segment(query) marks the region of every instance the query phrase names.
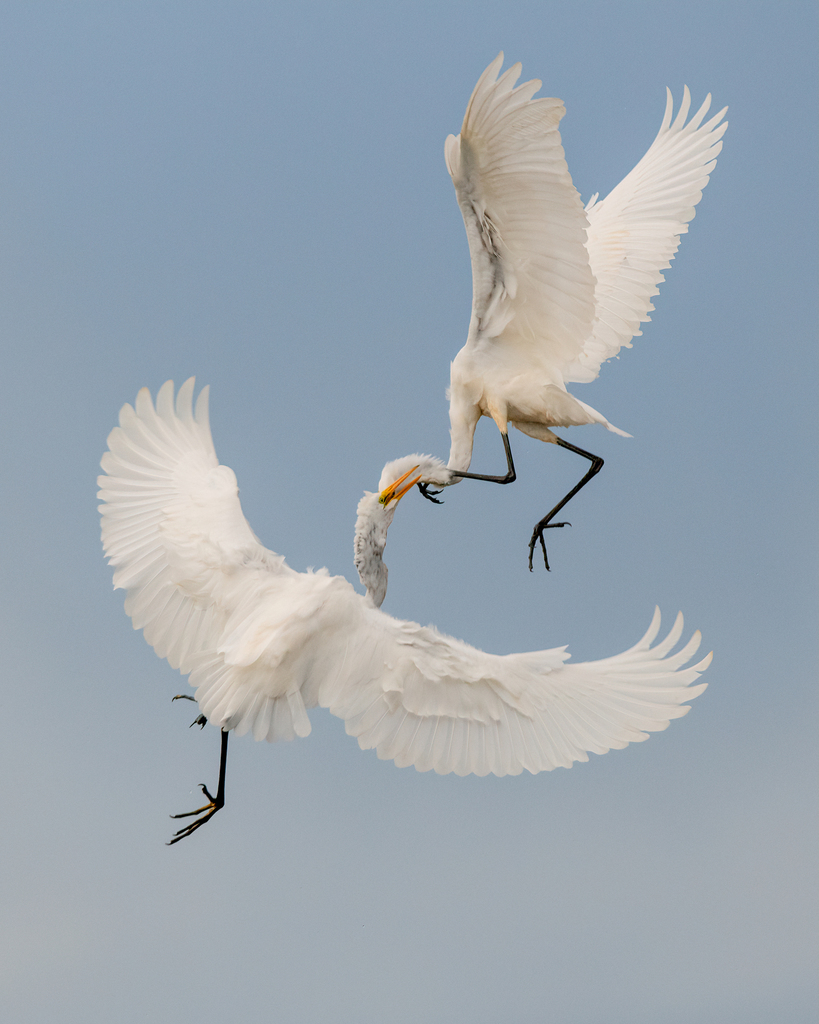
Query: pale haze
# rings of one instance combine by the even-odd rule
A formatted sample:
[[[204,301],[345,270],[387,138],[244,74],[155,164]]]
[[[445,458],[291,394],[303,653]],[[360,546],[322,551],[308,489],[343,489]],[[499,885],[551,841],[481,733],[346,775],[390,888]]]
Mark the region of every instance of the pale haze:
[[[715,3],[203,3],[5,3],[0,11],[0,328],[4,344],[3,503],[4,794],[0,1015],[19,1024],[246,1021],[469,1024],[801,1024],[816,1018],[815,753],[816,687],[816,11],[813,3]],[[562,436],[605,459],[605,467],[560,515],[573,525],[548,537],[551,572],[526,570],[530,529],[587,469],[575,455],[511,432],[518,481],[507,487],[465,480],[433,507],[414,490],[400,502],[384,556],[391,572],[384,612],[428,624],[496,654],[566,645],[578,662],[618,653],[639,640],[659,604],[666,632],[679,609],[715,657],[689,714],[642,743],[538,776],[462,778],[405,770],[362,750],[327,711],[311,711],[312,735],[285,745],[230,739],[226,807],[205,827],[171,848],[172,814],[199,806],[198,782],[216,783],[220,742],[215,728],[189,729],[195,706],[170,700],[188,686],[132,629],[102,555],[95,495],[99,461],[122,404],[169,379],[209,384],[215,451],[237,473],[245,515],[261,540],[300,571],[314,565],[355,580],[352,545],[357,503],[388,461],[416,450],[447,458],[449,364],[467,336],[472,287],[466,236],[442,153],[480,73],[500,50],[567,104],[561,130],[569,168],[583,199],[610,191],[644,153],[661,125],[667,89],[729,108],[724,148],[640,338],[573,393],[634,437],[578,426]],[[473,470],[503,474],[506,464],[496,426],[484,419],[477,430]]]

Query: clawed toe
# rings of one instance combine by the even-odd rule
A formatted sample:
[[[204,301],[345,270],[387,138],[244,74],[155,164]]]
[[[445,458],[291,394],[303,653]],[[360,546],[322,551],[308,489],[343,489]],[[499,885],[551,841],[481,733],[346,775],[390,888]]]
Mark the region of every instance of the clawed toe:
[[[202,825],[209,821],[212,817],[224,804],[223,799],[221,802],[210,793],[205,784],[199,784],[203,794],[209,801],[206,805],[193,811],[169,816],[175,819],[199,815],[203,815],[176,832],[172,838],[166,845],[172,845],[191,834]]]
[[[216,796],[212,795],[205,784],[199,784],[202,792],[208,803],[193,811],[169,816],[174,819],[189,817],[195,817],[196,819],[176,832],[172,838],[166,845],[172,845],[191,834],[208,821],[225,805],[225,782],[229,731],[221,730],[221,746],[219,776]],[[203,716],[199,716],[202,722],[198,719],[193,724],[206,724],[207,720]]]
[[[529,571],[533,572],[533,558],[535,546],[539,541],[542,551],[544,560],[544,564],[547,571],[551,571],[549,566],[548,557],[543,534],[544,530],[550,528],[560,528],[566,526],[571,526],[571,523],[565,522],[553,523],[543,522],[537,524],[530,539],[528,565]]]
[[[443,492],[440,490],[431,490],[429,483],[420,483],[417,485],[424,498],[436,504],[443,504],[444,502],[436,498],[435,495],[437,495]]]
[[[189,727],[193,727],[195,725],[199,725],[202,730],[208,721],[204,714],[200,714],[191,723]],[[181,699],[185,699],[196,703],[196,698],[193,696],[185,694],[177,694],[172,698],[172,702]]]

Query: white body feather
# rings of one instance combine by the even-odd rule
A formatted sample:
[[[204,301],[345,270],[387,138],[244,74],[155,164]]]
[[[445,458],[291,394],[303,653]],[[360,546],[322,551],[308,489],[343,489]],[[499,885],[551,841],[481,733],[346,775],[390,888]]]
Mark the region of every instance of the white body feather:
[[[441,773],[504,775],[547,770],[644,739],[690,709],[682,703],[700,694],[706,684],[692,685],[711,660],[683,669],[699,645],[698,632],[678,654],[667,657],[683,631],[680,615],[667,639],[651,648],[659,627],[659,611],[643,639],[627,652],[601,661],[568,666],[565,648],[500,656],[490,655],[428,627],[394,619],[379,610],[344,579],[319,572],[298,573],[260,543],[242,515],[235,475],[217,460],[210,434],[205,387],[192,411],[193,379],[181,386],[175,404],[172,381],[160,388],[155,408],[146,388],[120,412],[120,425],[111,432],[99,479],[103,546],[115,570],[114,585],[127,590],[125,609],[157,654],[190,678],[201,710],[214,725],[270,741],[309,734],[307,708],[320,705],[342,718],[363,749],[374,747],[381,758]],[[429,473],[442,483],[447,475],[438,462]]]
[[[594,197],[585,210],[568,172],[558,127],[565,110],[562,100],[532,97],[542,84],[536,80],[514,87],[522,68],[518,63],[498,77],[503,61],[502,52],[482,74],[470,99],[460,134],[446,138],[445,156],[467,232],[473,273],[473,306],[467,341],[452,363],[450,393],[452,445],[448,467],[465,471],[470,465],[474,431],[480,416],[491,416],[504,432],[509,422],[532,437],[554,441],[550,427],[599,423],[620,434],[602,415],[567,392],[566,383],[593,381],[602,363],[629,344],[652,309],[651,300],[691,220],[722,145],[724,110],[703,125],[711,95],[686,125],[691,100],[686,87],[682,105],[673,123],[671,93],[658,135],[644,157],[603,202]]]

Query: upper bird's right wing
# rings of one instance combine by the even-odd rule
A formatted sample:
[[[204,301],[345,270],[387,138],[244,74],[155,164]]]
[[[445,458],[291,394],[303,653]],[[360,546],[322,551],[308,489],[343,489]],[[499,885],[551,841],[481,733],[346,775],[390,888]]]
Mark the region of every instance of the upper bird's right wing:
[[[668,90],[666,110],[658,135],[638,164],[602,202],[593,197],[586,208],[588,219],[588,251],[591,269],[596,279],[594,327],[577,360],[566,369],[566,381],[587,382],[595,378],[603,361],[615,356],[621,347],[630,347],[631,338],[640,334],[639,324],[650,320],[651,301],[679,245],[680,235],[686,233],[722,147],[721,139],[728,123],[722,121],[727,107],[703,124],[711,100],[710,93],[696,114],[686,124],[691,98],[686,86],[679,112],[672,122],[673,100]]]
[[[502,52],[482,74],[470,99],[460,134],[446,139],[445,156],[467,232],[473,272],[473,304],[469,340],[489,340],[519,349],[527,364],[542,358],[557,369],[577,359],[594,319],[594,282],[585,245],[587,221],[583,206],[568,172],[558,126],[566,108],[558,98],[531,98],[542,84],[535,79],[514,88],[522,67],[517,63],[497,78],[504,59]]]

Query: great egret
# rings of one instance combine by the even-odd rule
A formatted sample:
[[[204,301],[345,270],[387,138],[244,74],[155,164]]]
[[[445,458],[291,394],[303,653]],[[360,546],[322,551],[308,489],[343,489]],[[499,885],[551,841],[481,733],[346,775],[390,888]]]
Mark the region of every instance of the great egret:
[[[382,557],[388,528],[400,498],[418,481],[440,484],[448,472],[439,460],[414,455],[386,465],[377,493],[366,493],[359,504],[355,543],[356,563],[368,593],[360,596],[346,580],[321,571],[296,572],[257,539],[242,514],[234,471],[218,463],[210,434],[206,387],[192,405],[194,380],[182,385],[175,401],[170,380],[158,392],[155,408],[146,387],[120,411],[119,426],[110,433],[99,479],[103,546],[115,571],[114,586],[127,590],[125,609],[157,654],[189,677],[203,716],[223,731],[220,777],[216,798],[202,787],[209,803],[186,816],[200,815],[171,839],[175,843],[203,824],[223,805],[228,731],[270,741],[309,735],[307,708],[321,705],[342,719],[362,749],[375,748],[379,757],[425,771],[505,775],[548,770],[644,739],[690,709],[681,702],[699,696],[706,684],[691,685],[710,663],[711,656],[684,670],[701,642],[698,631],[679,653],[667,657],[683,632],[680,614],[667,638],[651,649],[660,624],[659,610],[642,640],[624,653],[600,661],[570,665],[565,648],[496,656],[418,624],[393,618],[378,609],[386,591],[386,571]]]
[[[595,194],[585,208],[568,172],[558,126],[566,108],[558,98],[532,98],[542,85],[537,79],[514,87],[522,68],[518,62],[499,77],[503,52],[484,70],[469,100],[460,134],[446,138],[445,157],[465,224],[472,264],[473,300],[468,339],[451,364],[450,403],[451,447],[448,465],[455,483],[462,476],[508,484],[516,478],[507,432],[509,423],[531,437],[556,444],[588,459],[592,465],[577,485],[535,526],[529,545],[529,569],[538,539],[548,568],[544,530],[565,525],[551,520],[603,465],[602,459],[557,437],[550,428],[596,423],[627,437],[600,413],[567,392],[566,383],[595,380],[601,364],[628,346],[653,307],[650,302],[688,226],[721,149],[725,109],[703,124],[711,94],[686,124],[691,98],[687,86],[674,122],[671,91],[658,135],[639,163],[602,202]],[[492,417],[501,433],[508,462],[505,477],[470,473],[474,431],[481,416]]]

